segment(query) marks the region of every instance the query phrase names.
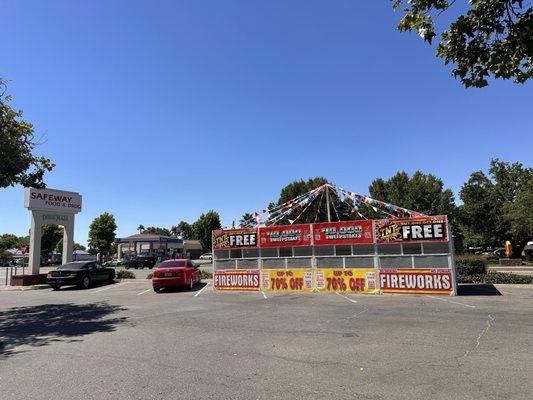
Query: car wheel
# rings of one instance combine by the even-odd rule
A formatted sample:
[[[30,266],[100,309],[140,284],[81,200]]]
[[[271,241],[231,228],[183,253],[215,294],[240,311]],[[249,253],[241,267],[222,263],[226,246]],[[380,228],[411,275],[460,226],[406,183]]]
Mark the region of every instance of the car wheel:
[[[90,287],[91,281],[89,276],[84,276],[81,283],[82,288],[86,289]]]
[[[52,289],[53,290],[55,291],[60,289],[60,285],[56,285],[58,284],[54,285],[51,285]]]
[[[115,279],[115,274],[110,272],[108,277],[108,281],[111,282]]]
[[[156,286],[153,286],[153,288],[154,292],[159,293],[161,292],[161,288]]]

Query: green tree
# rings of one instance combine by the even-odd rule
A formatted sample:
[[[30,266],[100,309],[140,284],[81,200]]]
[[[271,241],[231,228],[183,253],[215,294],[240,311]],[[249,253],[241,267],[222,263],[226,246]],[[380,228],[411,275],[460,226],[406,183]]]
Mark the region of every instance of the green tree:
[[[85,251],[86,249],[86,247],[78,243],[74,242],[73,246],[73,250],[81,250]],[[63,250],[63,239],[61,239],[56,246],[55,250],[61,253]]]
[[[4,234],[0,235],[0,253],[9,249],[16,248],[18,243],[19,239],[16,235],[12,234]]]
[[[445,64],[455,64],[452,75],[461,79],[462,83],[465,87],[483,87],[487,85],[489,77],[508,79],[513,79],[517,83],[523,83],[533,76],[533,11],[530,3],[522,0],[469,0],[465,5],[467,12],[461,13],[440,36],[440,42],[437,47],[436,55],[444,60]],[[404,15],[398,26],[399,31],[417,31],[424,41],[430,44],[437,35],[434,19],[454,5],[459,6],[455,0],[392,0],[394,9],[401,9]]]
[[[195,239],[194,231],[192,225],[185,221],[180,221],[178,225],[177,226],[173,226],[171,230],[175,236],[179,236],[183,239],[186,240],[190,240]]]
[[[46,258],[50,256],[56,247],[58,243],[62,240],[63,236],[63,228],[56,225],[46,224],[42,226],[41,233],[41,257]]]
[[[88,245],[93,251],[97,251],[100,255],[109,254],[112,249],[112,246],[116,236],[115,232],[117,227],[114,216],[112,214],[105,212],[94,219],[89,228],[89,232]]]
[[[243,227],[252,227],[258,224],[256,220],[251,213],[244,213],[239,223],[240,226]]]
[[[509,228],[508,229],[508,234],[515,248],[515,254],[523,248],[528,241],[533,239],[533,178],[530,176],[518,190],[515,199],[512,203],[508,203],[504,205],[504,219]]]
[[[328,220],[326,201],[326,196],[322,191],[308,207],[304,206],[300,208],[288,212],[286,216],[276,221],[276,225],[281,225],[290,224],[290,220],[296,223],[303,223],[324,222]],[[269,204],[268,209],[270,210],[295,198],[329,182],[326,178],[320,177],[311,178],[306,181],[302,179],[293,182],[282,188],[277,202]],[[346,201],[341,201],[333,189],[329,189],[330,207],[330,215],[332,221],[341,220],[348,220],[357,218],[351,213],[353,205]],[[274,212],[267,224],[272,223],[272,217],[277,215]]]
[[[212,231],[216,230],[221,228],[220,215],[215,211],[211,210],[206,213],[202,214],[194,224],[194,230],[196,238],[199,240],[202,247],[204,251],[210,251],[212,247]]]
[[[502,247],[507,239],[513,243],[515,255],[519,253],[527,241],[532,236],[530,222],[532,218],[533,209],[528,208],[532,189],[533,169],[524,167],[521,163],[510,163],[494,159],[490,163],[488,176],[482,171],[474,172],[460,190],[460,197],[463,202],[459,209],[461,224],[465,239],[465,245],[471,246],[494,247]]]
[[[142,233],[145,234],[150,234],[164,236],[171,236],[171,234],[170,230],[166,228],[156,227],[146,227],[148,228],[144,229]]]
[[[43,179],[45,172],[53,170],[54,165],[50,160],[44,157],[34,156],[33,151],[38,144],[34,136],[34,128],[32,124],[26,121],[22,120],[22,111],[12,109],[8,104],[11,100],[11,96],[5,95],[6,87],[6,82],[0,78],[0,152],[1,156],[0,169],[0,188],[3,188],[20,184],[27,187],[45,187]]]
[[[415,211],[430,215],[448,215],[453,222],[455,215],[455,209],[454,196],[451,189],[445,189],[442,180],[431,174],[425,174],[420,171],[416,171],[410,178],[406,172],[402,171],[397,173],[388,180],[384,180],[380,178],[375,179],[369,187],[370,197]]]
[[[490,179],[481,171],[473,172],[468,181],[463,185],[459,194],[463,204],[459,206],[458,211],[461,229],[464,239],[464,245],[470,247],[482,247],[497,245],[498,236],[496,229],[498,222],[498,209],[502,210],[494,196],[494,186]]]
[[[137,229],[139,232],[139,234],[144,233],[142,232],[146,229],[145,228],[141,223],[137,228]]]

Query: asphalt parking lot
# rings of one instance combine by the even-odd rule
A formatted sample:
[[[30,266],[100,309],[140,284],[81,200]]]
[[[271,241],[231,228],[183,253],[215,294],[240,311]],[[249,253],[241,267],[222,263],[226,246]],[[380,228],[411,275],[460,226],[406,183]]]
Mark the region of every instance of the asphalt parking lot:
[[[209,284],[192,291],[179,291],[157,294],[151,290],[149,280],[137,280],[83,290],[66,288],[61,290],[0,291],[0,397],[7,399],[410,399],[530,399],[533,392],[533,290],[504,287],[462,291],[467,295],[456,297],[398,295],[376,296],[327,294],[227,293],[214,292]]]

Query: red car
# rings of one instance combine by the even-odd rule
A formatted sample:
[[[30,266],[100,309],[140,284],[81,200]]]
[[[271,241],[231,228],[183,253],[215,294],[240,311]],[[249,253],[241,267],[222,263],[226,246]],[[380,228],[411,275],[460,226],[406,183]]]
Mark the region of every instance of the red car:
[[[188,286],[191,290],[195,284],[201,283],[200,269],[188,259],[175,259],[173,260],[167,260],[159,264],[154,271],[152,277],[152,282],[153,288],[156,293],[160,292],[162,288],[168,288]]]

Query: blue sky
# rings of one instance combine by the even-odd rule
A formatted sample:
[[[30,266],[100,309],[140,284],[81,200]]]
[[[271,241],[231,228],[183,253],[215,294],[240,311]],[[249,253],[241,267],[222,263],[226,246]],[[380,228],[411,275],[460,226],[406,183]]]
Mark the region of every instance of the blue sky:
[[[58,164],[46,180],[49,187],[81,192],[85,206],[77,221],[75,240],[85,244],[90,221],[106,210],[116,215],[119,236],[131,235],[139,224],[170,227],[182,220],[194,221],[202,212],[215,208],[227,225],[245,212],[261,209],[277,197],[282,186],[296,179],[322,175],[348,189],[364,194],[374,177],[388,177],[400,170],[419,170],[439,176],[456,193],[472,171],[486,168],[492,156],[532,166],[533,128],[533,92],[531,83],[518,86],[508,82],[496,82],[484,89],[465,89],[450,76],[450,71],[415,34],[401,34],[394,29],[400,14],[392,11],[388,0],[348,1],[90,1],[2,1],[2,39],[0,43],[0,76],[13,80],[8,90],[14,97],[13,105],[24,110],[26,119],[33,122],[43,144],[36,150]],[[28,233],[30,216],[23,206],[23,188],[0,189],[0,232]]]

